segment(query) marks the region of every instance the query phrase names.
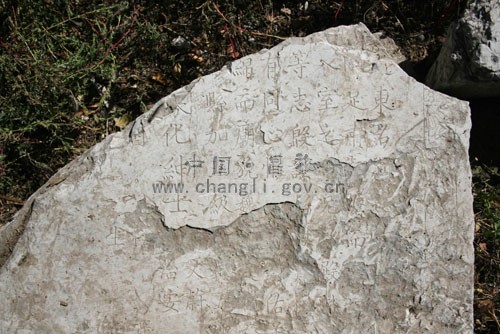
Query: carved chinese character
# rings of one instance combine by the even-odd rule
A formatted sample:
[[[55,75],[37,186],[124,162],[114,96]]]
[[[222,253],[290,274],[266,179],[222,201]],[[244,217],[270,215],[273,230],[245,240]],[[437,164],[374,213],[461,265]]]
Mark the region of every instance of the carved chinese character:
[[[305,145],[310,146],[312,145],[308,142],[308,139],[312,136],[309,132],[311,127],[307,126],[301,127],[297,125],[296,127],[292,129],[292,146],[297,147],[301,147]]]
[[[335,93],[330,90],[330,89],[326,87],[322,87],[318,92],[318,98],[319,96],[321,102],[320,103],[319,110],[323,112],[330,112],[338,108],[338,104],[334,98],[335,97],[336,97]]]
[[[378,111],[378,117],[383,117],[384,115],[384,111],[389,110],[391,111],[401,107],[402,103],[403,102],[399,101],[391,100],[391,98],[389,92],[387,89],[380,88],[378,93],[375,99],[376,104],[375,107],[371,110]]]
[[[237,173],[238,177],[254,177],[251,174],[254,164],[251,159],[251,158],[247,156],[244,154],[240,155],[238,155],[238,159],[235,163]]]
[[[167,313],[170,312],[179,312],[180,301],[182,296],[176,293],[171,293],[173,292],[169,289],[162,289],[160,288],[155,297],[156,301],[157,299],[158,304],[162,306],[163,312]]]
[[[236,104],[236,109],[240,112],[246,113],[252,110],[255,105],[255,101],[253,97],[249,95],[249,89],[244,89],[243,91],[238,97]]]
[[[227,129],[221,129],[217,130],[212,130],[209,134],[209,142],[213,144],[217,142],[221,142],[228,141],[228,133]]]
[[[106,235],[106,240],[108,240],[109,244],[116,246],[119,245],[129,245],[136,246],[137,242],[137,238],[130,232],[122,228],[116,226],[112,226],[110,234]]]
[[[267,312],[270,313],[283,313],[284,311],[284,300],[280,298],[280,294],[276,292],[277,293],[272,293],[269,297],[267,301]]]
[[[274,59],[269,59],[268,62],[266,66],[266,70],[267,78],[269,79],[276,80],[279,76],[280,69],[279,62],[279,58],[272,58]]]
[[[236,143],[241,147],[243,147],[248,146],[253,147],[255,143],[255,131],[254,127],[255,125],[246,121],[240,121],[237,123],[238,127],[237,131],[238,129],[237,139]]]
[[[170,125],[166,133],[166,146],[168,146],[174,144],[183,144],[190,143],[191,141],[187,130],[183,130],[183,124],[170,124]]]
[[[168,197],[163,200],[164,203],[169,204],[173,204],[173,209],[169,210],[169,212],[174,213],[183,213],[187,212],[187,210],[183,208],[182,204],[186,202],[191,202],[191,200],[187,198],[186,194],[182,194],[183,189],[177,189],[173,195]],[[183,184],[178,184],[178,185],[182,186],[179,188],[183,188]]]
[[[295,109],[296,110],[300,112],[306,112],[310,111],[310,107],[311,103],[310,102],[306,97],[306,95],[301,92],[301,87],[297,88],[297,92],[293,94],[293,104],[291,108],[292,113]]]
[[[295,169],[299,174],[303,175],[315,169],[316,169],[316,167],[312,162],[312,161],[307,154],[299,153],[297,153],[295,158],[294,161],[294,165]]]
[[[219,157],[215,156],[213,159],[213,175],[229,175],[230,173],[230,163],[231,157]]]
[[[283,174],[283,170],[282,157],[281,155],[272,155],[268,157],[268,162],[267,167],[268,175],[270,175],[275,177],[280,176]]]
[[[248,79],[252,78],[254,74],[252,63],[252,59],[250,58],[245,58],[233,63],[232,73],[236,76],[243,76]]]
[[[189,295],[188,297],[188,301],[186,305],[186,308],[193,311],[198,309],[202,314],[203,312],[203,308],[206,301],[203,297],[203,295],[200,291],[199,289],[195,290],[191,290]]]
[[[227,202],[227,197],[226,195],[214,194],[211,201],[207,207],[203,209],[203,213],[205,214],[208,212],[215,214],[220,214],[220,210],[224,210],[228,212],[232,211],[227,208],[228,200]]]
[[[188,175],[192,174],[193,180],[196,176],[196,170],[203,167],[203,165],[205,161],[197,159],[195,154],[193,154],[193,158],[190,160],[185,161],[183,164],[187,169],[187,171],[186,175]]]
[[[300,79],[303,77],[303,71],[304,67],[309,63],[306,62],[307,56],[307,54],[303,51],[295,51],[297,52],[292,52],[292,56],[288,59],[287,68],[292,70]]]
[[[388,125],[382,123],[373,121],[365,120],[359,120],[355,122],[354,135],[354,147],[368,148],[377,146],[381,146],[385,147],[389,141],[389,137],[384,134]]]
[[[275,89],[277,90],[271,90],[265,93],[264,94],[264,109],[265,113],[270,114],[278,114],[280,111],[279,101],[280,95],[280,89]]]

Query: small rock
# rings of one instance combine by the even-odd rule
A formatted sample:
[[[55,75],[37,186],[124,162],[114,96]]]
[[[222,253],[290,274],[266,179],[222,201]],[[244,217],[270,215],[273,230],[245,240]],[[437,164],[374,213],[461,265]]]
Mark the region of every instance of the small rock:
[[[178,36],[171,41],[171,46],[175,49],[179,51],[185,51],[189,50],[190,46],[190,42],[188,40],[181,36]]]

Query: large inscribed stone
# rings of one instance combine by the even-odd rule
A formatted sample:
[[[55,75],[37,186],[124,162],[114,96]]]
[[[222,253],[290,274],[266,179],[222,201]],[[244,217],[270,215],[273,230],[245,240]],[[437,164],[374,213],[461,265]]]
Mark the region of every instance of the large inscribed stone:
[[[292,38],[273,48],[235,61],[218,72],[199,79],[162,100],[122,132],[112,135],[61,170],[33,196],[16,218],[0,232],[4,245],[16,245],[12,253],[3,248],[4,263],[0,271],[0,332],[53,333],[472,333],[473,265],[473,215],[468,145],[470,125],[468,103],[435,92],[407,76],[388,55],[381,43],[363,25],[335,28],[303,38]]]

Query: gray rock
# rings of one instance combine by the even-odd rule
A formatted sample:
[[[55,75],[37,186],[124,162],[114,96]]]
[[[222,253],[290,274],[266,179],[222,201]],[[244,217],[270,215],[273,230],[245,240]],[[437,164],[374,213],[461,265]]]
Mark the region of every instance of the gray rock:
[[[468,103],[437,93],[407,76],[388,55],[381,42],[362,25],[332,29],[302,38],[293,38],[275,47],[244,58],[169,95],[122,132],[113,134],[59,171],[0,233],[2,240],[16,246],[12,253],[4,248],[0,278],[0,332],[59,333],[472,333],[473,267],[473,217],[468,150],[470,123]]]
[[[179,51],[185,51],[189,50],[190,46],[190,42],[185,38],[181,36],[178,36],[171,41],[171,46],[175,49]]]
[[[436,61],[429,72],[426,81],[429,86],[433,88],[461,98],[494,97],[500,97],[500,2],[496,0],[477,0],[472,2],[462,18],[448,29],[448,36]]]

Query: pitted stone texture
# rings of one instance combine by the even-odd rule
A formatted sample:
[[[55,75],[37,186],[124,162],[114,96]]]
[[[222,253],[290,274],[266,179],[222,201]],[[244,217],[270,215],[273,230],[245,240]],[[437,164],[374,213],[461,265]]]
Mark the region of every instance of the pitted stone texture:
[[[500,0],[476,0],[471,2],[463,17],[449,28],[446,41],[436,61],[429,72],[426,80],[428,85],[433,88],[461,98],[492,97],[500,97]]]
[[[472,333],[473,265],[473,221],[470,168],[467,155],[470,125],[468,104],[433,91],[407,76],[389,56],[381,43],[362,25],[332,29],[303,38],[293,38],[275,47],[244,58],[169,95],[122,132],[112,135],[64,168],[30,199],[30,203],[10,225],[10,231],[25,226],[24,232],[0,272],[0,313],[10,315],[0,320],[0,332],[106,333],[110,332],[143,333]]]

